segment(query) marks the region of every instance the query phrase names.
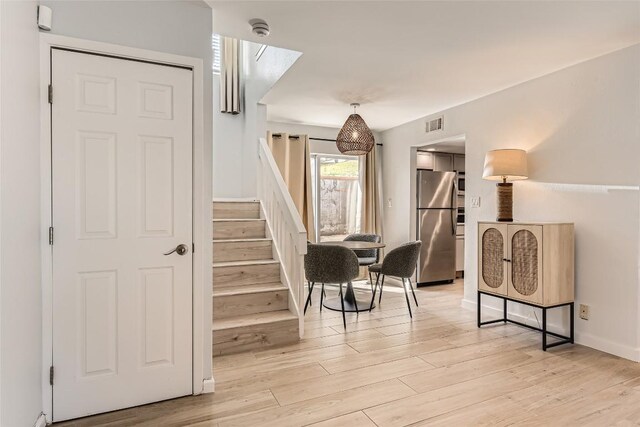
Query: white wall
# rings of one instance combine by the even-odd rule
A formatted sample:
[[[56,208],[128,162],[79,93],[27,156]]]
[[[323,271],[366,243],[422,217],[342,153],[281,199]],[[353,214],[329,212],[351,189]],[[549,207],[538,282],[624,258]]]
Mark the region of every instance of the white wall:
[[[0,1],[1,37],[1,75],[0,192],[0,283],[1,287],[0,340],[0,426],[32,426],[43,407],[41,387],[42,336],[40,266],[40,198],[39,83],[39,38],[36,23],[36,2],[26,1],[14,2]],[[205,70],[211,68],[211,9],[202,1],[128,2],[93,1],[84,2],[41,0],[54,11],[52,33],[182,55],[203,58]],[[205,138],[206,158],[211,158],[211,128],[212,118],[211,73],[205,73],[204,88]],[[205,332],[204,361],[211,361],[211,334]],[[211,304],[205,304],[205,318],[211,319]],[[206,182],[211,182],[210,168],[204,170]]]
[[[214,106],[213,121],[214,125],[213,148],[213,198],[252,198],[256,196],[257,184],[257,166],[258,138],[266,136],[266,105],[259,103],[266,93],[295,62],[302,54],[290,50],[269,46],[257,62],[255,55],[260,45],[242,40],[242,78],[243,90],[242,113],[235,115],[220,112],[220,100],[219,75],[214,76]]]
[[[38,33],[36,23],[36,2],[29,1],[13,2],[1,1],[0,6],[0,256],[0,426],[33,426],[42,409],[41,388],[41,329],[40,234],[39,76]]]
[[[477,220],[493,220],[495,216],[495,188],[493,183],[481,179],[484,155],[488,150],[500,148],[523,148],[529,152],[530,180],[514,183],[514,215],[517,220],[571,221],[575,223],[576,241],[576,303],[590,304],[590,321],[576,320],[577,342],[632,359],[640,360],[639,340],[638,243],[639,230],[640,138],[640,45],[635,45],[444,111],[444,132],[425,135],[423,118],[383,132],[384,190],[386,195],[393,198],[393,206],[385,209],[385,240],[392,247],[413,238],[409,224],[413,223],[412,192],[411,147],[458,135],[466,135],[466,196],[465,302],[472,307],[476,299],[477,261]],[[471,210],[469,201],[472,196],[481,196],[481,208]],[[550,322],[559,324],[568,319],[566,314],[552,317]],[[519,313],[534,322],[531,309],[524,309]],[[611,186],[629,187],[619,190]]]

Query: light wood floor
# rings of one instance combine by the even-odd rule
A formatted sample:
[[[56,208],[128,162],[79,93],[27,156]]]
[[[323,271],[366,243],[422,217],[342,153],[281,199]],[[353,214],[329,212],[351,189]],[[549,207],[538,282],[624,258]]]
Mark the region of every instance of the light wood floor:
[[[64,425],[84,426],[270,426],[440,426],[513,425],[538,426],[575,426],[640,425],[640,365],[581,346],[563,346],[541,352],[539,334],[514,325],[495,325],[478,330],[475,323],[475,313],[461,308],[462,282],[417,290],[420,307],[414,310],[413,322],[408,315],[404,295],[399,288],[386,287],[381,307],[370,313],[348,315],[347,331],[343,331],[341,314],[325,310],[319,314],[317,297],[307,314],[305,339],[295,345],[264,351],[214,358],[215,394],[184,398],[79,420]]]

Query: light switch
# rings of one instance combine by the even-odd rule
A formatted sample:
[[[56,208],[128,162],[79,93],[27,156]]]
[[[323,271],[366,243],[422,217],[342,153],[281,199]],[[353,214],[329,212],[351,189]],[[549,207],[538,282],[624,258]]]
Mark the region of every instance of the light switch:
[[[479,208],[481,203],[480,198],[479,196],[475,197],[471,197],[471,207],[474,208]]]

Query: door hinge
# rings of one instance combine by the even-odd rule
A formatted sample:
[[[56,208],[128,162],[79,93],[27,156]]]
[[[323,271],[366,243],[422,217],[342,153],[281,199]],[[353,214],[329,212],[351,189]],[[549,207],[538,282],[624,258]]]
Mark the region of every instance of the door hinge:
[[[49,227],[49,245],[53,245],[54,237],[54,229],[53,227]]]
[[[52,366],[50,366],[49,375],[50,385],[52,385],[53,387],[54,381],[54,367]]]
[[[49,84],[48,87],[48,101],[51,105],[53,101],[53,88],[51,84]]]
[[[195,245],[196,244],[192,243],[192,253],[195,253]]]

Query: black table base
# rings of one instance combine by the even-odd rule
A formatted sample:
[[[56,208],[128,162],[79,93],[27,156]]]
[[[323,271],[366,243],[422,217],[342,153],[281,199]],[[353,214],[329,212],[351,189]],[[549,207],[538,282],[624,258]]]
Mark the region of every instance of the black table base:
[[[376,307],[371,305],[371,300],[357,300],[355,294],[352,284],[348,283],[345,290],[343,286],[344,298],[344,308],[345,312],[359,312],[370,311],[370,309]],[[324,299],[323,304],[324,307],[330,310],[338,311],[342,311],[342,303],[339,296],[335,298]]]

